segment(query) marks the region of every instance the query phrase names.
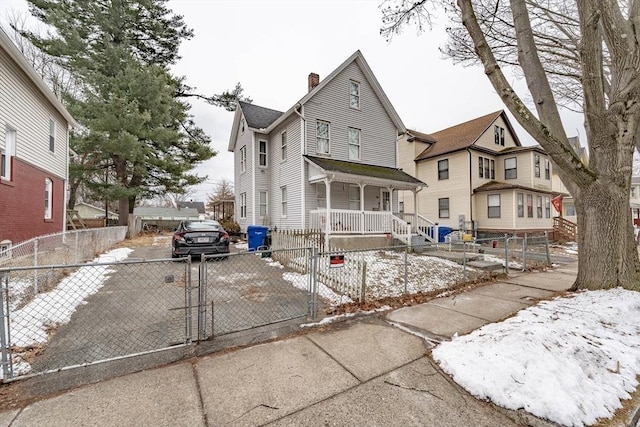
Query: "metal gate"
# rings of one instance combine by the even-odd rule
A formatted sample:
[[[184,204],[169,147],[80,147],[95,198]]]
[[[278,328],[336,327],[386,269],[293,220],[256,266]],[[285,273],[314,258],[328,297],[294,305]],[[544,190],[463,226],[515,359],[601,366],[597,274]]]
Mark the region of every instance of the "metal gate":
[[[314,282],[311,270],[313,260],[311,248],[238,253],[222,256],[203,256],[200,266],[200,283],[199,292],[198,335],[201,340],[302,317],[313,316],[314,310]]]

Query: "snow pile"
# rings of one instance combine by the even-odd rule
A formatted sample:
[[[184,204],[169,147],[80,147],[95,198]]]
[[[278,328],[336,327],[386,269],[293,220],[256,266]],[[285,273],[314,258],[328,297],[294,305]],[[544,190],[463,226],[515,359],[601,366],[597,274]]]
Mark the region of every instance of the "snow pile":
[[[499,323],[489,324],[465,336],[456,337],[433,350],[433,357],[454,380],[474,395],[510,409],[522,408],[535,415],[567,426],[580,426],[594,424],[598,418],[609,418],[622,406],[621,399],[628,399],[638,385],[636,378],[640,370],[640,293],[621,289],[608,290],[583,292],[571,297],[557,298],[519,312],[516,316]]]

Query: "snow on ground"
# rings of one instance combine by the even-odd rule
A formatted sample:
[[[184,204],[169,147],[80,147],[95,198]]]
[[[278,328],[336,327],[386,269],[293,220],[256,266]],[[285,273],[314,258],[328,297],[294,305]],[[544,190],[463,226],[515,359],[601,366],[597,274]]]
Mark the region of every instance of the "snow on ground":
[[[483,256],[485,261],[499,263],[503,265],[504,266],[505,265],[505,261],[504,257],[499,257],[492,255],[484,254]],[[521,269],[524,267],[521,263],[511,260],[509,262],[509,268],[512,269]]]
[[[515,316],[500,323],[489,324],[467,335],[454,337],[450,342],[443,343],[433,350],[433,357],[454,380],[478,398],[490,400],[499,405],[511,409],[522,408],[535,415],[566,426],[592,425],[599,418],[609,418],[622,406],[621,399],[628,399],[638,385],[636,377],[640,372],[640,293],[621,289],[582,292],[572,296],[556,298],[521,311]]]
[[[68,322],[78,306],[85,303],[85,299],[100,289],[113,271],[108,265],[95,265],[95,266],[79,268],[64,278],[50,291],[37,294],[33,299],[20,308],[12,311],[11,316],[11,345],[20,348],[46,343],[48,339],[47,331],[51,328]],[[32,283],[20,280],[9,282],[10,300],[14,301],[13,308],[26,297],[27,288],[30,292]],[[118,248],[101,255],[92,261],[96,264],[120,261],[127,258],[133,250],[128,248]],[[21,374],[27,373],[30,369],[29,365],[18,356],[14,369]]]

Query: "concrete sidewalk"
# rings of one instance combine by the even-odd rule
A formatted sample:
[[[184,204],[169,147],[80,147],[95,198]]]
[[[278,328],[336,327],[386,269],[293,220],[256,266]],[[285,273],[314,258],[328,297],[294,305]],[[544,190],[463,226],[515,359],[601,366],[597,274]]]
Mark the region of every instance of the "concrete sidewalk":
[[[349,321],[296,337],[195,359],[88,385],[31,404],[24,408],[0,413],[0,426],[116,426],[130,425],[163,426],[272,425],[276,426],[323,425],[364,425],[479,426],[554,425],[525,414],[505,410],[474,398],[454,383],[425,355],[436,342],[448,339],[455,333],[465,334],[488,323],[499,321],[537,302],[569,288],[575,279],[577,268],[576,263],[547,272],[512,275],[507,279],[449,297],[435,299],[427,303],[395,310],[382,317],[370,317]]]

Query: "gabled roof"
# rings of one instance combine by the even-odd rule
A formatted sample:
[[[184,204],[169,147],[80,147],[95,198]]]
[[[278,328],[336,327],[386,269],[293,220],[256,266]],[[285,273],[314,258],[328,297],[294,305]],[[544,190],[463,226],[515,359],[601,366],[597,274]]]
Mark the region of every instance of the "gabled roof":
[[[471,147],[478,139],[501,115],[512,135],[517,146],[521,144],[508,119],[504,111],[500,110],[486,115],[445,129],[429,135],[436,141],[414,159],[418,161],[461,150]],[[414,131],[408,131],[413,133]]]
[[[256,115],[263,118],[260,120],[256,120],[256,124],[268,124],[265,126],[251,126],[249,123],[249,118],[245,116],[250,127],[261,132],[266,134],[270,132],[284,121],[296,113],[297,110],[308,101],[353,62],[357,63],[366,79],[370,85],[397,129],[399,134],[406,132],[406,128],[396,111],[389,100],[359,49],[339,66],[310,91],[305,95],[287,111],[283,113],[262,107],[258,107],[255,111]],[[237,136],[237,131],[240,121],[239,109],[244,115],[244,109],[242,105],[236,111],[234,119],[232,131],[228,147],[228,151],[234,151],[235,140]],[[257,107],[250,104],[244,103],[245,105],[251,105]],[[274,118],[278,114],[280,115]]]
[[[436,140],[432,135],[420,132],[413,130],[407,129],[407,141],[411,142],[416,141],[428,143],[434,143],[437,141]]]
[[[10,57],[34,84],[41,93],[65,119],[69,126],[77,126],[78,124],[55,94],[51,90],[28,62],[24,56],[5,32],[0,27],[0,48],[4,49]]]
[[[256,130],[265,129],[281,116],[283,113],[279,111],[259,106],[246,102],[240,101],[239,106],[246,120],[248,126]]]
[[[374,178],[383,180],[409,184],[418,187],[425,187],[428,185],[399,169],[338,160],[305,155],[304,158],[308,161],[326,172],[332,172]]]
[[[182,201],[178,201],[177,204],[179,209],[189,208],[191,209],[195,209],[199,212],[198,213],[202,214],[206,213],[205,210],[205,204],[204,202]]]
[[[565,196],[568,194],[555,191],[546,190],[535,188],[533,188],[521,185],[502,182],[494,181],[490,181],[478,187],[473,190],[474,193],[507,190],[516,189],[545,194],[554,195],[552,196],[561,195]]]

